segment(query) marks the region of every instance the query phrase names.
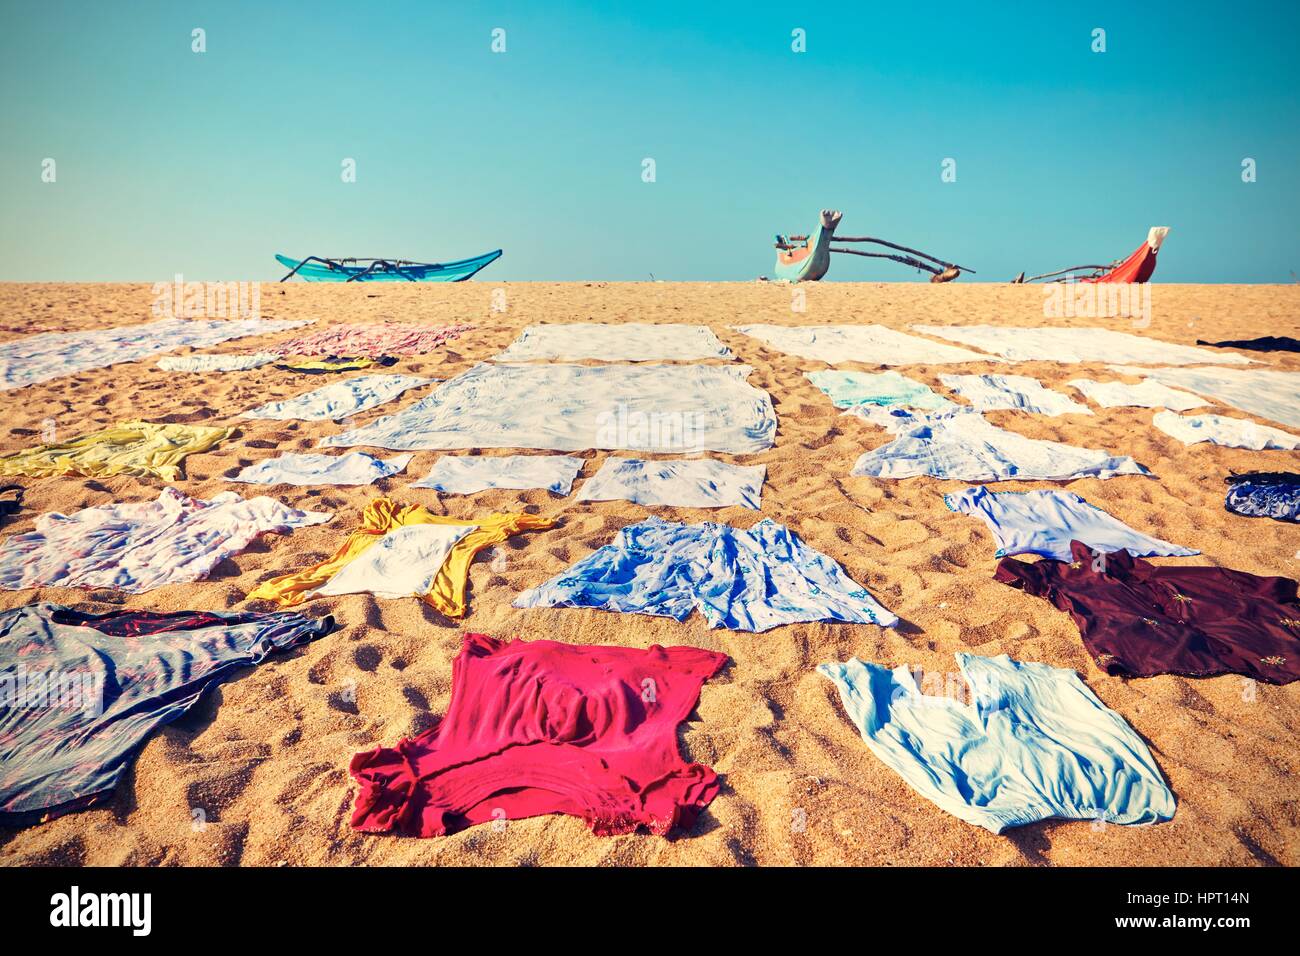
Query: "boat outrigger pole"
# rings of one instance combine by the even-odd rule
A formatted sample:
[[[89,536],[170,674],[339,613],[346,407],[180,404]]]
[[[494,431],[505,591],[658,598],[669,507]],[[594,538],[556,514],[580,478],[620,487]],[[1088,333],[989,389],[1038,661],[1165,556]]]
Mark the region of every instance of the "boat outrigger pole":
[[[775,248],[779,251],[775,270],[777,277],[794,281],[814,281],[823,277],[829,269],[831,252],[865,257],[890,259],[931,274],[931,282],[939,283],[954,280],[963,272],[974,274],[974,270],[938,258],[915,249],[873,237],[838,237],[833,234],[843,214],[833,210],[822,210],[820,226],[809,236],[776,236]],[[896,251],[893,253],[864,251],[830,246],[831,241],[876,244]]]
[[[887,258],[932,273],[932,282],[945,282],[957,278],[962,271],[975,275],[974,270],[933,257],[923,252],[880,239],[869,237],[835,237],[835,241],[851,243],[874,243],[910,255],[897,255],[886,253],[873,253],[850,249],[831,248],[832,252],[851,254],[870,257]],[[917,256],[930,261],[930,263],[920,261]]]

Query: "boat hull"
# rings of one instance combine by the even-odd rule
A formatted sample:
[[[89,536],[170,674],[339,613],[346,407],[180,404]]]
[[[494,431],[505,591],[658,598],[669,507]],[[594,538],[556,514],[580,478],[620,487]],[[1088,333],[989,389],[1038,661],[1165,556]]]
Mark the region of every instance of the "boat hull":
[[[446,263],[403,265],[400,272],[383,270],[367,271],[361,266],[342,264],[336,268],[318,261],[303,262],[277,253],[276,259],[289,270],[296,270],[293,274],[307,281],[406,282],[410,281],[433,282],[465,281],[500,257],[503,250],[496,250],[476,257]]]

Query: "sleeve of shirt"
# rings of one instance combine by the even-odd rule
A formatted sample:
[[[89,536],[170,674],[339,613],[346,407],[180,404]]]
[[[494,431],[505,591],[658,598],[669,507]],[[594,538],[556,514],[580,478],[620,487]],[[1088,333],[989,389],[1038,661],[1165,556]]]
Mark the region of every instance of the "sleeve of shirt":
[[[1009,586],[1020,589],[1036,596],[1048,597],[1051,586],[1051,579],[1047,569],[1052,561],[1040,561],[1032,563],[1020,561],[1010,557],[1004,557],[998,564],[994,575],[994,579]]]

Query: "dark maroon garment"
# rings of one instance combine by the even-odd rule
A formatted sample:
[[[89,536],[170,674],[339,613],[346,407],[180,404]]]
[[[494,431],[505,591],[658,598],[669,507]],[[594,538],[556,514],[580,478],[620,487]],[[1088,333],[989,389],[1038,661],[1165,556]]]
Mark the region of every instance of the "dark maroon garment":
[[[1285,684],[1300,678],[1300,612],[1296,580],[1280,577],[1262,577],[1226,568],[1187,566],[1157,566],[1122,551],[1098,555],[1080,541],[1071,542],[1072,562],[1044,560],[1030,564],[1006,557],[998,563],[995,579],[1046,599],[1071,615],[1099,669],[1119,676],[1151,676],[1168,673],[1195,676],[1236,673],[1274,684]]]

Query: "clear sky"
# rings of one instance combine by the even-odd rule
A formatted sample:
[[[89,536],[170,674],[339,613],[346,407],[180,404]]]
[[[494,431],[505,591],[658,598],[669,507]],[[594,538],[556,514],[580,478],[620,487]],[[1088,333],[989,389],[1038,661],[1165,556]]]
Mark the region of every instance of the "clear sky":
[[[433,2],[85,2],[0,0],[0,280],[278,279],[273,253],[453,260],[502,246],[506,253],[480,279],[741,280],[772,272],[774,232],[808,232],[823,205],[844,209],[843,234],[881,236],[973,267],[983,281],[1125,256],[1154,224],[1172,226],[1155,279],[1184,282],[1292,282],[1300,271],[1300,3],[884,3],[533,2],[452,4]],[[898,264],[838,256],[829,278],[867,280],[927,279]],[[1244,158],[1256,160],[1257,182],[1242,182]],[[195,27],[206,30],[206,53],[191,51]],[[943,160],[956,160],[956,182],[941,182]],[[505,29],[506,52],[492,52],[493,28]],[[1105,53],[1092,52],[1094,28],[1105,29]],[[794,29],[806,31],[806,53],[792,51]],[[341,181],[346,158],[356,161],[356,182]],[[41,181],[46,158],[55,159],[56,182]],[[642,182],[645,158],[654,159],[656,182]]]

